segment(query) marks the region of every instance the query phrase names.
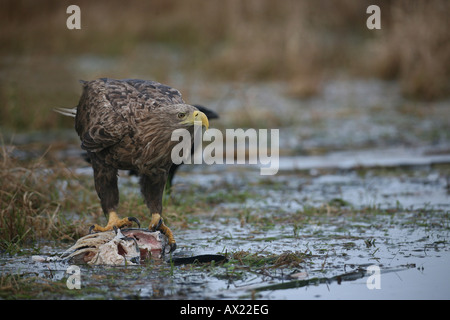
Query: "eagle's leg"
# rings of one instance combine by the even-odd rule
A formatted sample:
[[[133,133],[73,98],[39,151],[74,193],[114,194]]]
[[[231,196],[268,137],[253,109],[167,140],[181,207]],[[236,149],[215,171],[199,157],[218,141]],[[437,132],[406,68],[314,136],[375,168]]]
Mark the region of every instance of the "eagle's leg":
[[[89,229],[89,234],[93,231],[100,232],[112,230],[115,227],[119,228],[132,226],[132,222],[136,222],[140,228],[139,220],[133,217],[129,217],[121,219],[118,216],[116,212],[119,201],[119,192],[117,182],[117,174],[118,170],[113,168],[102,165],[95,157],[91,156],[92,164],[94,171],[94,175],[95,187],[100,200],[103,212],[108,219],[108,224],[104,227],[94,224]]]
[[[162,233],[167,236],[170,248],[169,252],[173,252],[176,248],[176,242],[173,235],[172,231],[165,225],[163,220],[161,216],[162,210],[162,199],[166,181],[166,175],[152,176],[142,175],[140,181],[141,187],[141,191],[144,197],[147,206],[152,214],[151,221],[149,226],[149,230],[154,231],[158,230]]]
[[[110,211],[108,215],[108,222],[106,226],[104,227],[100,226],[96,224],[92,225],[89,229],[89,233],[94,232],[92,231],[98,232],[102,232],[112,230],[114,229],[114,227],[120,228],[125,227],[131,227],[132,223],[132,222],[136,222],[138,225],[138,227],[140,227],[140,223],[138,219],[134,217],[129,217],[121,219],[120,219],[115,211]]]

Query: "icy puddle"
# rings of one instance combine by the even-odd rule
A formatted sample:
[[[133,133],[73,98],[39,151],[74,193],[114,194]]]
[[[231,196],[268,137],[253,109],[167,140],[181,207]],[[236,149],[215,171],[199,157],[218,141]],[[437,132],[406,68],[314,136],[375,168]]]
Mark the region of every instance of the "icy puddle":
[[[15,296],[22,298],[59,298],[106,299],[116,298],[171,299],[450,299],[450,278],[447,273],[450,260],[449,244],[448,214],[417,212],[380,215],[371,218],[322,216],[311,218],[308,224],[296,227],[284,222],[268,228],[252,224],[240,225],[239,219],[233,218],[225,220],[203,217],[202,227],[177,231],[179,247],[175,257],[209,253],[227,254],[228,262],[219,264],[194,264],[177,266],[162,261],[148,261],[145,265],[120,267],[94,266],[78,266],[80,289],[71,289],[72,265],[60,262],[40,263],[32,261],[26,250],[23,255],[11,257],[2,256],[0,262],[3,277],[8,274],[19,283],[28,283],[32,288]],[[54,254],[63,250],[45,245],[40,251],[41,254]]]
[[[186,257],[203,254],[221,254],[227,256],[228,262],[199,264],[175,265],[169,262],[151,260],[139,266],[114,267],[98,266],[78,266],[79,290],[69,284],[75,274],[71,265],[59,262],[41,263],[31,261],[32,254],[55,255],[67,249],[73,243],[37,243],[13,256],[4,254],[0,256],[1,283],[0,298],[91,299],[134,298],[147,299],[450,299],[450,277],[448,272],[450,263],[450,206],[448,186],[449,166],[444,164],[431,164],[419,166],[339,169],[311,168],[307,170],[283,170],[274,177],[261,177],[255,169],[228,166],[195,168],[186,166],[176,178],[172,201],[194,200],[204,204],[203,209],[187,215],[185,224],[173,226],[179,248],[173,256]],[[121,183],[126,183],[130,193],[139,192],[136,179],[122,176]]]

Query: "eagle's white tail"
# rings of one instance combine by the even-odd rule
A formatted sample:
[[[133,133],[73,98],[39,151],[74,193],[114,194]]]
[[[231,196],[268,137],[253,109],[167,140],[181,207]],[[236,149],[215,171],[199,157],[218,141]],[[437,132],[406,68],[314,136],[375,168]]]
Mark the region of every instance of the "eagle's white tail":
[[[75,117],[77,112],[77,108],[70,109],[68,108],[55,108],[54,111],[66,116]]]

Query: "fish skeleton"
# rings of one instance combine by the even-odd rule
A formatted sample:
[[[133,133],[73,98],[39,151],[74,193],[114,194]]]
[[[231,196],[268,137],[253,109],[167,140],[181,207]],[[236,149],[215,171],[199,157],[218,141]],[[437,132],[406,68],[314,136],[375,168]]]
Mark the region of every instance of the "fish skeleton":
[[[152,232],[147,229],[133,228],[127,228],[89,234],[81,238],[72,246],[65,251],[59,256],[32,256],[32,260],[36,262],[53,262],[57,261],[66,262],[73,264],[104,265],[139,265],[148,259],[163,260],[168,242],[167,237],[158,231]],[[199,263],[220,262],[227,262],[226,256],[215,254],[203,254],[189,257],[171,257],[166,262],[176,265]]]
[[[89,234],[79,239],[74,245],[69,248],[58,257],[51,257],[33,256],[32,260],[38,262],[65,261],[74,264],[105,265],[137,265],[149,258],[156,259],[162,259],[164,255],[167,239],[160,231],[152,232],[147,229],[129,228],[127,229],[119,229],[112,231],[101,232]]]

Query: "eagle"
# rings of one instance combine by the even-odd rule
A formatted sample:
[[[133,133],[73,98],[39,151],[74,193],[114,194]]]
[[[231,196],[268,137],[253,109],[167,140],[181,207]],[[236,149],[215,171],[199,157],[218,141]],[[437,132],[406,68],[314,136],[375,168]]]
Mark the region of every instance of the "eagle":
[[[167,183],[166,181],[165,193],[169,195],[170,195],[172,191],[173,181],[175,175],[179,168],[183,163],[177,164],[174,163],[170,168]],[[195,107],[206,115],[209,121],[212,119],[217,119],[219,118],[219,114],[210,109],[207,108],[201,105],[196,104],[192,105]],[[86,162],[91,163],[90,159],[87,153],[82,153],[82,157]],[[138,173],[133,170],[129,170],[128,173],[133,176],[138,176]],[[191,151],[191,155],[194,155],[195,150],[193,145]],[[63,108],[59,108],[60,111]]]
[[[193,135],[194,123],[198,121],[208,130],[209,124],[208,117],[194,106],[185,103],[180,92],[172,87],[154,81],[135,79],[119,79],[102,78],[91,81],[81,81],[83,89],[78,105],[74,109],[58,108],[54,110],[64,115],[75,117],[75,129],[81,141],[81,148],[87,152],[93,169],[95,186],[103,211],[108,221],[106,226],[94,225],[90,227],[89,232],[99,232],[131,226],[134,221],[140,228],[140,221],[134,217],[120,218],[117,212],[119,203],[118,170],[132,170],[139,175],[141,192],[151,215],[149,230],[154,231],[158,230],[167,236],[171,252],[176,249],[176,242],[172,232],[164,223],[162,216],[162,201],[165,185],[172,165],[171,154],[172,148],[179,142],[171,140],[172,132],[177,129],[187,129]]]

